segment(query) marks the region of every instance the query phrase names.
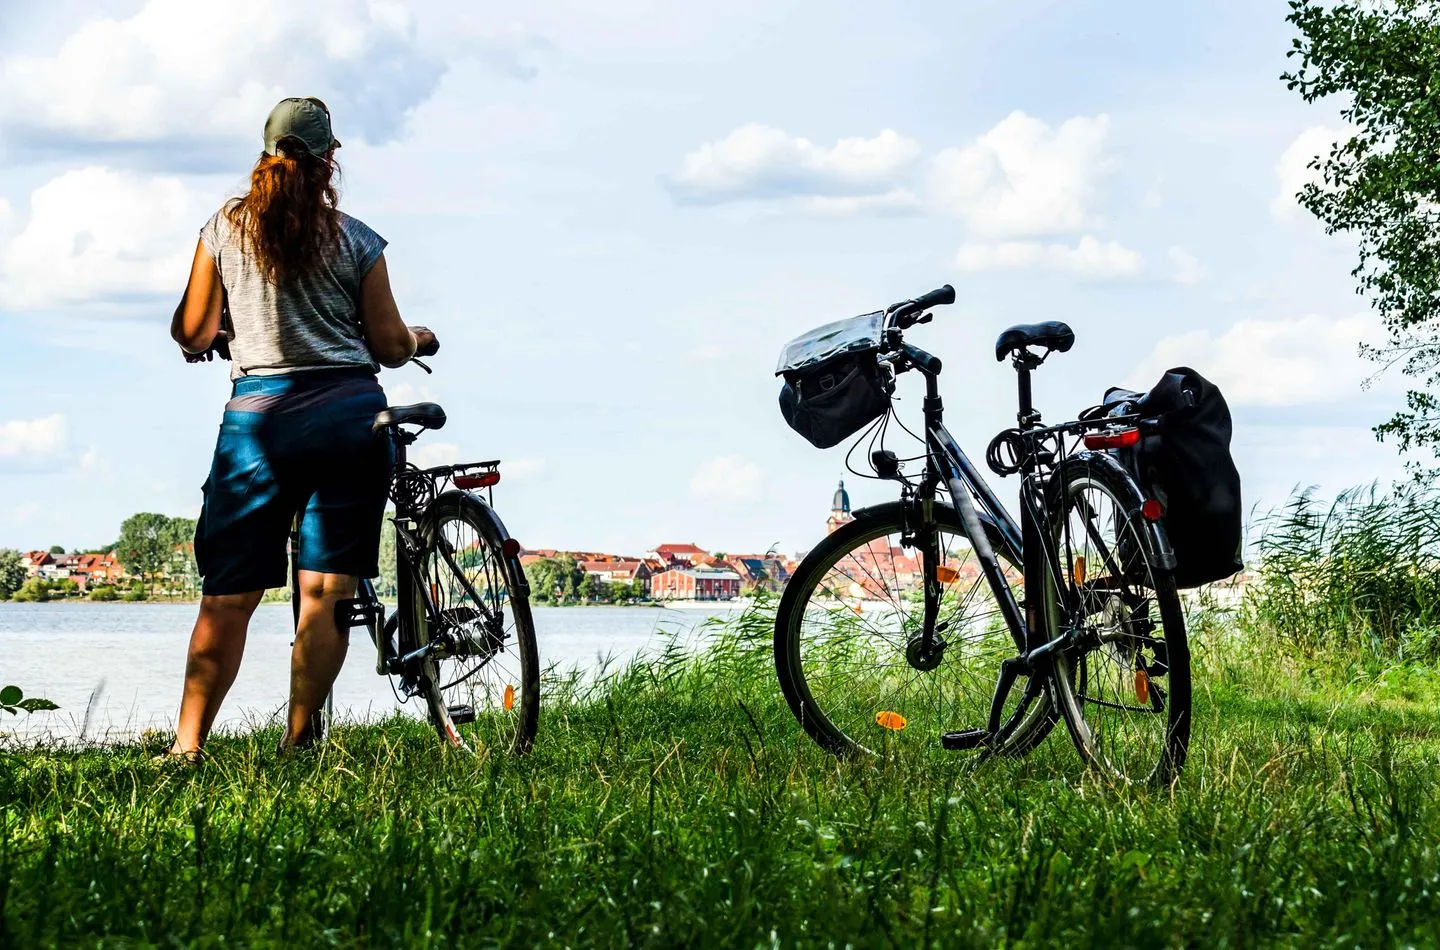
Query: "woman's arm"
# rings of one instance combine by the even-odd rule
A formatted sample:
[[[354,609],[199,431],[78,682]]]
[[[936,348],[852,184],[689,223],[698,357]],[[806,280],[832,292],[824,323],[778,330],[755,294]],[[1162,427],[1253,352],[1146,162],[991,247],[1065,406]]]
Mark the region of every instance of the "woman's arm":
[[[393,368],[404,365],[415,353],[421,342],[401,318],[390,285],[386,261],[383,252],[361,280],[359,315],[366,344],[372,355],[384,366]]]
[[[198,242],[190,277],[184,294],[172,317],[171,336],[187,355],[202,354],[210,348],[220,328],[222,305],[222,286],[219,273],[214,261],[202,242]]]

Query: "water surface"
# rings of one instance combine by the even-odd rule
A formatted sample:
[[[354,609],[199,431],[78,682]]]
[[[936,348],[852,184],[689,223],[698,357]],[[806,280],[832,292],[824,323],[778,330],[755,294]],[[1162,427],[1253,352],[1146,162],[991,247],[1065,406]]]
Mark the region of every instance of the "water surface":
[[[0,685],[15,683],[28,694],[52,699],[62,711],[0,721],[0,730],[30,736],[120,738],[148,728],[172,729],[180,698],[186,647],[197,607],[177,604],[52,603],[48,604],[0,604]],[[713,606],[681,609],[609,607],[534,608],[542,670],[550,666],[594,671],[607,656],[620,663],[648,649],[658,649],[667,632],[689,636],[706,617],[724,615],[736,608]],[[224,729],[279,722],[287,699],[292,620],[289,604],[262,604],[252,621],[243,664],[217,723]],[[415,701],[400,705],[387,678],[374,674],[374,653],[367,636],[358,628],[335,688],[336,714],[355,719],[381,718],[400,708],[420,714]]]

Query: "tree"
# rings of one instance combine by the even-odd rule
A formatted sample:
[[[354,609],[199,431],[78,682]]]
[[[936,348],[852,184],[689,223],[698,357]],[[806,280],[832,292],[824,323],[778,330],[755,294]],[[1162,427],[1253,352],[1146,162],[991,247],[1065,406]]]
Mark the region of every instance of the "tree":
[[[1324,224],[1327,233],[1349,233],[1357,243],[1359,261],[1352,273],[1388,332],[1388,344],[1363,350],[1384,367],[1396,366],[1416,383],[1406,397],[1406,408],[1375,429],[1380,439],[1393,438],[1402,452],[1423,447],[1440,454],[1440,206],[1440,10],[1429,0],[1349,0],[1291,0],[1288,21],[1300,32],[1288,54],[1299,65],[1281,77],[1309,103],[1335,96],[1342,104],[1341,115],[1351,128],[1350,137],[1313,162],[1322,179],[1303,187],[1298,200]]]
[[[576,597],[586,576],[579,569],[578,563],[572,558],[559,556],[552,558],[543,558],[530,564],[525,570],[533,598],[539,603],[562,602]]]
[[[189,596],[199,591],[200,579],[194,555],[193,540],[195,533],[196,523],[194,519],[179,517],[170,519],[169,529],[172,543],[169,559],[164,572],[172,588],[177,587]]]
[[[125,568],[146,582],[148,590],[152,595],[156,577],[171,561],[175,546],[179,541],[175,533],[175,520],[159,513],[138,513],[126,519],[121,525],[120,536],[116,543],[115,554]]]
[[[50,598],[50,584],[38,576],[29,578],[9,597],[13,602],[47,602]]]
[[[0,549],[0,601],[6,600],[25,583],[26,572],[21,562],[21,553],[13,549]]]
[[[49,549],[49,553],[53,555],[65,553],[65,548],[60,545],[52,545]]]

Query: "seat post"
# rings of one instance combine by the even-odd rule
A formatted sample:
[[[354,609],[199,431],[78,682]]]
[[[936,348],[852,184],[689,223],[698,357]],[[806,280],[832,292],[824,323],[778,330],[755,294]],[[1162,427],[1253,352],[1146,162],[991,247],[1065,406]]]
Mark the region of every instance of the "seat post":
[[[1019,406],[1017,416],[1018,424],[1024,429],[1034,428],[1040,423],[1040,415],[1034,410],[1032,388],[1032,370],[1042,362],[1026,349],[1020,349],[1015,352],[1012,363],[1017,373],[1018,395]]]

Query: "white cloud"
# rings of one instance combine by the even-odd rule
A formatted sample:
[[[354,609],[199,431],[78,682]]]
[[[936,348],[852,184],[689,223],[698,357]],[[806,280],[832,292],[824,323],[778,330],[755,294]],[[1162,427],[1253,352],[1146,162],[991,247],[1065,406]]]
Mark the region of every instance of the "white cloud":
[[[740,126],[723,139],[703,144],[683,157],[680,168],[669,183],[674,194],[682,202],[704,204],[738,200],[767,200],[806,196],[833,198],[894,195],[898,178],[920,156],[920,144],[888,128],[872,138],[845,138],[829,148],[756,123]]]
[[[459,444],[446,442],[421,442],[408,449],[408,461],[420,468],[425,468],[456,463],[481,461],[492,457],[465,451]],[[527,478],[544,470],[546,463],[543,458],[518,458],[501,461],[500,468],[502,479],[517,480]]]
[[[851,196],[811,196],[798,199],[797,206],[799,211],[817,216],[842,217],[851,217],[861,214],[906,214],[919,210],[923,203],[913,191],[903,188],[897,188],[880,194]]]
[[[1103,241],[1086,234],[1073,246],[1057,243],[1048,244],[1034,241],[987,243],[968,242],[961,246],[956,257],[956,265],[963,273],[1000,270],[1048,270],[1094,279],[1116,279],[1137,276],[1143,268],[1142,255],[1114,241]]]
[[[64,414],[53,414],[48,416],[31,420],[14,420],[0,423],[0,463],[8,465],[14,464],[24,467],[38,466],[61,460],[68,455],[68,421]]]
[[[438,401],[434,390],[431,386],[424,384],[418,386],[408,380],[394,383],[386,382],[385,387],[388,404],[393,406]]]
[[[102,167],[88,167],[68,172],[37,188],[31,195],[29,215],[19,231],[0,247],[0,307],[42,309],[102,300],[117,303],[161,295],[179,297],[188,276],[199,226],[208,210],[202,207],[197,196],[179,178],[143,176]]]
[[[1172,265],[1171,280],[1178,284],[1189,285],[1201,282],[1208,276],[1208,271],[1199,259],[1182,247],[1173,245],[1169,250],[1167,255]]]
[[[1126,377],[1129,384],[1139,390],[1152,385],[1166,369],[1177,366],[1191,366],[1220,386],[1230,404],[1274,407],[1337,402],[1358,397],[1363,383],[1377,368],[1358,354],[1358,344],[1375,330],[1373,316],[1359,315],[1335,319],[1312,314],[1291,320],[1241,320],[1222,332],[1198,330],[1162,339],[1147,358]]]
[[[545,458],[526,458],[522,457],[511,460],[502,460],[500,467],[502,477],[514,480],[528,478],[545,470],[547,464]]]
[[[460,447],[456,443],[440,442],[423,442],[409,448],[407,454],[407,460],[421,469],[442,465],[453,464],[462,460]]]
[[[216,141],[253,140],[258,153],[263,118],[274,103],[286,95],[318,95],[336,113],[338,137],[382,143],[399,137],[406,113],[432,94],[444,67],[416,45],[413,20],[402,4],[388,0],[205,0],[149,0],[127,19],[100,17],[87,20],[49,55],[14,55],[0,62],[0,82],[7,92],[0,104],[0,124],[14,140],[43,146],[66,143],[172,146],[193,160],[197,145]]]
[[[1073,117],[1054,129],[1040,120],[1017,110],[966,147],[945,149],[933,158],[929,182],[929,200],[938,210],[962,217],[975,235],[994,238],[1069,233],[1096,226],[1090,206],[1096,194],[1098,181],[1108,168],[1103,152],[1110,119],[1106,115]]]
[[[1306,128],[1289,145],[1276,164],[1275,173],[1278,183],[1278,192],[1271,202],[1270,209],[1273,216],[1282,221],[1294,220],[1302,215],[1303,211],[1296,199],[1299,192],[1307,183],[1321,183],[1322,177],[1318,169],[1308,167],[1315,158],[1327,155],[1336,143],[1350,134],[1347,130],[1321,125]]]
[[[754,463],[737,456],[718,456],[701,464],[692,477],[690,485],[691,496],[699,500],[722,502],[748,502],[757,500],[760,496],[762,477],[761,471]]]

